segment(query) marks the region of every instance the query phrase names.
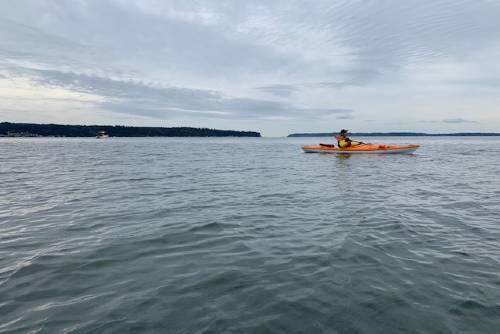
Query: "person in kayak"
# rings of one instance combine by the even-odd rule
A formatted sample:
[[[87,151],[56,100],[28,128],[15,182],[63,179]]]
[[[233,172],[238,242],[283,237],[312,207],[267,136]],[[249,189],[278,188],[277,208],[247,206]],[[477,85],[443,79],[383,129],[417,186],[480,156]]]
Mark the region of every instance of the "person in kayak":
[[[348,130],[344,129],[342,129],[339,134],[339,135],[336,136],[337,142],[339,148],[346,148],[359,145],[363,143],[362,142],[352,141],[348,136]]]

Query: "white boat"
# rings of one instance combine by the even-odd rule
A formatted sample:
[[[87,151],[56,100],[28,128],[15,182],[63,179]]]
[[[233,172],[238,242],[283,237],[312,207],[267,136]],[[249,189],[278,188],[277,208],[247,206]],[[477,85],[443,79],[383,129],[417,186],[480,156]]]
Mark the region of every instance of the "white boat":
[[[96,137],[98,139],[110,138],[109,137],[109,135],[104,131],[99,131]]]

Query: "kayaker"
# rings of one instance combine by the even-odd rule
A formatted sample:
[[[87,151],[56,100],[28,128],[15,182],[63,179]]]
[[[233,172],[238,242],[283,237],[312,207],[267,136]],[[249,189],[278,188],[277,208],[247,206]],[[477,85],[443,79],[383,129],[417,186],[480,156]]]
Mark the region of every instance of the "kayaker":
[[[343,128],[340,132],[340,134],[336,136],[337,141],[339,148],[346,148],[363,144],[363,142],[353,141],[348,137],[348,130],[344,129]]]
[[[342,129],[339,134],[336,137],[339,148],[344,148],[351,147],[352,145],[352,143],[349,137],[348,136],[348,130],[344,129]]]

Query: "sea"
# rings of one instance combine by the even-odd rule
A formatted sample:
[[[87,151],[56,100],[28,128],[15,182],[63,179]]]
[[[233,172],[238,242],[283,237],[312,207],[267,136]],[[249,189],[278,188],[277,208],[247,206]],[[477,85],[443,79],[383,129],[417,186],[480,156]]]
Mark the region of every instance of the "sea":
[[[112,138],[101,140],[90,138],[0,138],[0,333],[403,333],[500,333],[500,137],[388,137],[360,139],[371,142],[421,144],[415,154],[387,155],[338,155],[302,153],[301,145],[333,141],[329,138]]]

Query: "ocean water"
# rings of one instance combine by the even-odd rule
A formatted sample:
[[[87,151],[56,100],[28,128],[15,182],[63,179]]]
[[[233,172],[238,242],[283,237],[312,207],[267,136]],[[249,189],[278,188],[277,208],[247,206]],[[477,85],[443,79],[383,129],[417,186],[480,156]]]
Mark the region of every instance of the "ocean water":
[[[366,140],[389,143],[419,143],[423,145],[414,155],[373,155],[339,156],[302,153],[299,146],[329,139],[161,138],[126,139],[0,138],[0,333],[500,333],[500,138],[370,138]]]

